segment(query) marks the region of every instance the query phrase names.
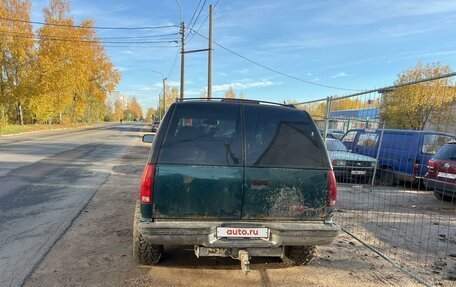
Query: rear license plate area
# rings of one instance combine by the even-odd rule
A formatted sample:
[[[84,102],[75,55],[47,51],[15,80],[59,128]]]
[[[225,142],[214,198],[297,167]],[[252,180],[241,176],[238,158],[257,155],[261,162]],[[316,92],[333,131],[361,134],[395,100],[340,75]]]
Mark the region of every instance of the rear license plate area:
[[[352,172],[351,170],[351,174],[354,175],[365,175],[366,173],[366,171],[353,170]]]
[[[217,238],[254,238],[269,239],[269,229],[267,228],[259,227],[261,228],[245,227],[217,227],[216,230],[216,234]]]

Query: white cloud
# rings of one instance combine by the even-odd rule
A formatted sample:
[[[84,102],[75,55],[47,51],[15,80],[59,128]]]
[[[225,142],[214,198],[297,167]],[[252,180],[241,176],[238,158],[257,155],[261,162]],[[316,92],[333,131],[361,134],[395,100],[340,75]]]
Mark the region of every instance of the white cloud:
[[[235,90],[240,90],[252,88],[265,87],[271,86],[277,84],[273,82],[268,80],[262,79],[264,80],[254,82],[250,81],[244,81],[246,80],[235,82],[227,83],[219,85],[214,85],[213,88],[213,92],[220,92],[228,90],[230,86]]]
[[[340,72],[336,74],[332,76],[331,75],[331,79],[333,79],[347,77],[352,76],[344,72]]]
[[[153,85],[153,87],[160,89],[164,88],[163,87],[163,82],[161,81],[157,82],[156,81]],[[166,81],[166,84],[169,86],[179,86],[180,84],[180,82],[174,81]],[[185,83],[188,84],[192,83],[193,82],[189,80],[185,80]]]

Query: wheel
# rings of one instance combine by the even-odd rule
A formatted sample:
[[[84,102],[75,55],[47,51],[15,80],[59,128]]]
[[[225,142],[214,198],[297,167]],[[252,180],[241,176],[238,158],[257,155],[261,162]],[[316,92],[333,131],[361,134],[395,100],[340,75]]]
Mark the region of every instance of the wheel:
[[[285,264],[293,266],[302,265],[306,265],[310,263],[316,255],[316,250],[315,246],[286,246],[285,249],[284,256],[282,259]]]
[[[435,190],[433,192],[435,197],[440,201],[444,200],[443,199],[443,194]]]
[[[140,219],[140,212],[139,203],[136,204],[133,226],[133,256],[140,264],[151,265],[157,264],[163,256],[163,245],[157,245],[151,244],[144,239],[141,234],[139,230],[138,226]]]
[[[396,183],[396,179],[394,173],[391,169],[387,169],[383,170],[379,170],[378,181],[380,185],[388,186],[392,186]]]
[[[456,194],[455,196],[454,192],[448,191],[444,191],[446,190],[442,191],[441,195],[443,200],[449,202],[456,202]]]

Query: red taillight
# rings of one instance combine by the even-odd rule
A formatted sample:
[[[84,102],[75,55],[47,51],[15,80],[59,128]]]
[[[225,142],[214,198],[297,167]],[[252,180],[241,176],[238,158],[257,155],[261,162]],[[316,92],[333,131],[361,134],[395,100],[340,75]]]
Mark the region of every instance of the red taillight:
[[[333,170],[330,170],[329,174],[328,191],[328,206],[331,207],[335,207],[337,194],[337,187],[335,175]]]
[[[414,174],[417,175],[419,174],[419,163],[417,162],[415,162],[413,172],[414,170]]]
[[[155,165],[150,163],[148,163],[145,168],[143,172],[143,175],[141,180],[140,197],[140,203],[145,204],[153,203],[152,202],[152,191],[154,182],[155,170]]]
[[[434,162],[431,160],[430,160],[427,165],[427,167],[429,171],[433,171],[435,167],[435,162]]]

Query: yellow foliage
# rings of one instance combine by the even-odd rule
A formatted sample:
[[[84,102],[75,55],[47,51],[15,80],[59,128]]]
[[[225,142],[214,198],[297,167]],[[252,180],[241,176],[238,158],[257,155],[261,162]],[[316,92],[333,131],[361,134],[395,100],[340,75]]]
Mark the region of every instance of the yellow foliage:
[[[51,0],[49,7],[43,9],[45,23],[69,25],[79,25],[85,28],[78,28],[63,26],[43,25],[35,34],[30,23],[30,12],[31,2],[27,0],[0,0],[0,16],[9,19],[20,19],[25,21],[16,21],[0,20],[0,73],[7,76],[0,78],[0,105],[7,106],[7,112],[14,117],[16,110],[20,111],[18,121],[23,122],[22,107],[26,107],[27,117],[31,123],[35,121],[49,123],[58,119],[60,123],[63,116],[75,121],[83,121],[87,122],[104,117],[99,112],[105,110],[104,105],[106,94],[112,92],[120,80],[120,75],[111,62],[99,40],[93,28],[94,22],[89,20],[76,24],[70,14],[69,0]],[[34,37],[40,38],[36,44]]]
[[[447,120],[451,120],[447,117],[455,117],[447,110],[455,101],[456,90],[451,77],[417,84],[404,86],[385,93],[383,97],[383,101],[380,109],[382,119],[388,127],[395,128],[419,130],[423,130],[427,123],[441,121],[444,116]],[[402,84],[437,76],[451,72],[451,68],[437,63],[433,63],[425,65],[420,61],[416,66],[406,70],[398,75],[398,79],[394,84]]]

